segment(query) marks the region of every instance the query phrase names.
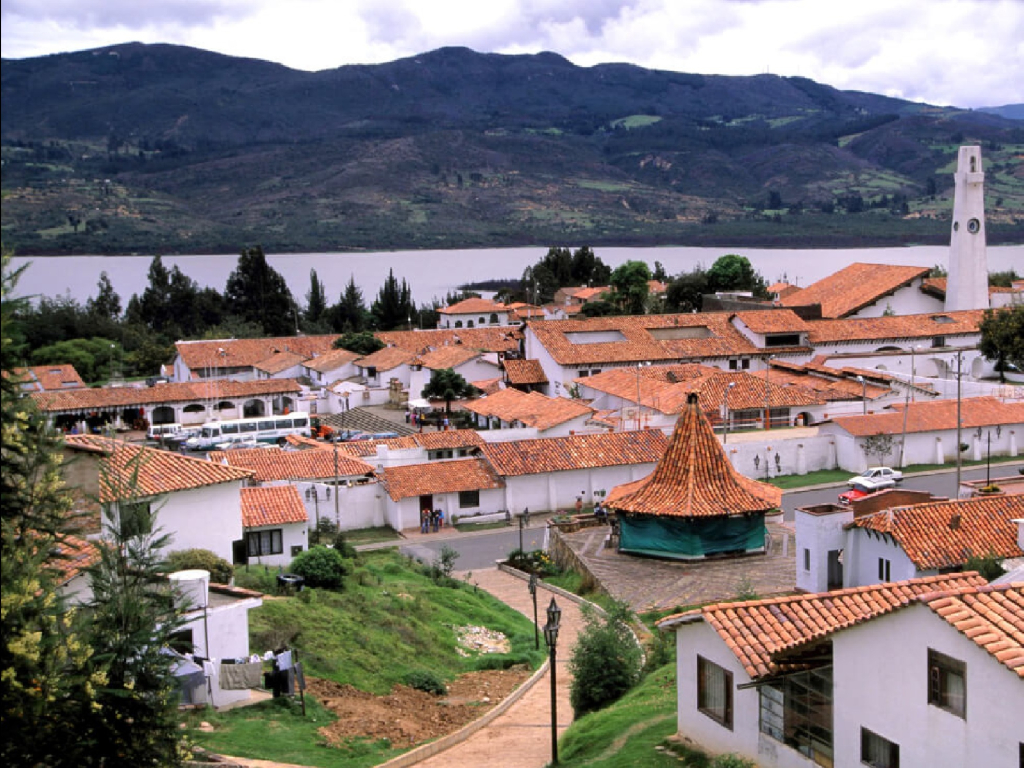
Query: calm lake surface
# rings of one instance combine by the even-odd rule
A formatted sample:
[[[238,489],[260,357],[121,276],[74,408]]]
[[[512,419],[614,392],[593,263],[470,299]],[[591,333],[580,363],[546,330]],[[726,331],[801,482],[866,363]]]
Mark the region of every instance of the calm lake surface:
[[[315,269],[331,301],[336,301],[351,276],[362,290],[367,307],[373,301],[391,268],[398,279],[407,279],[417,304],[425,304],[435,297],[441,299],[459,285],[492,278],[519,278],[523,271],[545,255],[547,247],[522,247],[518,248],[350,253],[268,254],[268,262],[284,276],[298,303],[303,304],[310,285],[310,269]],[[708,266],[727,252],[743,254],[770,283],[783,278],[805,286],[854,262],[862,262],[929,267],[948,264],[948,246],[915,246],[861,249],[783,249],[672,247],[621,247],[595,248],[596,255],[613,268],[628,260],[644,260],[653,270],[655,261],[660,261],[671,276],[699,265]],[[58,257],[14,257],[14,267],[29,263],[17,289],[20,296],[67,295],[82,302],[96,294],[100,273],[106,270],[123,303],[147,287],[147,272],[153,256],[66,256]],[[223,291],[228,277],[237,264],[238,255],[187,255],[163,257],[165,266],[176,265],[199,284]],[[989,246],[988,261],[989,271],[1024,270],[1024,246]]]

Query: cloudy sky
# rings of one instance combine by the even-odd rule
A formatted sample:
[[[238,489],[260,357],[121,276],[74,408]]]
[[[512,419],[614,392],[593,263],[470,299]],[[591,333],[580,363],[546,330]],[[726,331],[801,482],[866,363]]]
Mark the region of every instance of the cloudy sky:
[[[380,63],[450,45],[466,46],[482,52],[513,53],[558,52],[582,67],[605,62],[629,62],[647,67],[706,74],[758,74],[800,75],[841,88],[863,90],[936,104],[975,107],[1024,102],[1024,0],[644,0],[2,0],[2,57],[19,58],[79,50],[132,41],[173,43],[278,62],[297,69],[320,70],[351,63]]]

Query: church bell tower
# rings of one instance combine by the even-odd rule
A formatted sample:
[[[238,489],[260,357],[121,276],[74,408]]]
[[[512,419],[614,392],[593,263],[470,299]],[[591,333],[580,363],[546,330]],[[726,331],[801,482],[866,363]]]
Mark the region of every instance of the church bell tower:
[[[984,174],[982,170],[981,150],[979,146],[961,146],[959,150],[957,168],[954,176],[955,184],[953,216],[945,307],[949,311],[989,308],[988,277],[984,207]]]

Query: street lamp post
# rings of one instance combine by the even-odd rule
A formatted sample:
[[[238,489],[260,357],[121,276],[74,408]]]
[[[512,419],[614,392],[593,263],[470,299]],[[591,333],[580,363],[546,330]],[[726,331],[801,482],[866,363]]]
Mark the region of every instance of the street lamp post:
[[[856,380],[861,383],[862,387],[862,411],[863,415],[867,415],[866,388],[866,380],[862,375],[858,375]]]
[[[525,521],[525,515],[521,514],[518,518],[519,526],[519,549],[520,553],[524,553],[523,544],[524,546],[523,537],[523,532]]]
[[[334,452],[333,451],[334,464],[334,502],[335,522],[340,529],[339,491],[339,466],[338,443],[336,440],[333,444]]]
[[[957,401],[956,418],[957,422],[956,455],[956,490],[957,498],[959,498],[960,490],[962,462],[961,454],[962,436],[962,419],[961,415],[962,403],[962,352],[958,350],[956,354],[957,366]]]
[[[547,610],[547,623],[544,629],[545,640],[549,650],[549,665],[551,684],[550,690],[551,700],[551,729],[552,765],[558,765],[557,724],[557,699],[556,676],[556,648],[560,625],[561,611],[553,596]]]
[[[729,392],[736,386],[736,382],[731,382],[726,386],[724,393],[724,421],[723,444],[727,443],[730,422],[729,401]]]
[[[532,597],[534,617],[535,631],[535,649],[539,650],[539,626],[537,600],[537,578],[536,573],[531,573],[528,584],[529,591]]]
[[[770,429],[770,374],[771,362],[775,355],[768,355],[766,362],[765,409],[764,426],[765,430]]]

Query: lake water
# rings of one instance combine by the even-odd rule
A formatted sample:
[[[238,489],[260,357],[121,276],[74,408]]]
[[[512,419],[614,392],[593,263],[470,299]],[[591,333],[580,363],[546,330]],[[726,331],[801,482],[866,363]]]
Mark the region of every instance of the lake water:
[[[350,253],[268,254],[268,262],[283,275],[297,301],[303,305],[310,283],[310,269],[315,269],[332,302],[336,301],[351,276],[362,290],[367,307],[374,300],[391,268],[398,279],[407,279],[417,304],[425,304],[435,297],[441,299],[459,285],[494,278],[517,278],[547,253],[547,247],[523,247],[517,248]],[[915,246],[861,249],[785,249],[666,247],[621,247],[595,248],[596,255],[613,268],[628,260],[645,260],[653,270],[655,261],[660,261],[668,274],[675,275],[701,265],[708,267],[723,254],[740,253],[771,283],[784,277],[803,287],[854,262],[862,262],[929,267],[936,265],[947,266],[949,246]],[[96,294],[100,272],[106,271],[123,304],[147,286],[147,271],[153,256],[66,256],[58,257],[14,257],[14,266],[30,263],[18,285],[18,295],[68,295],[82,302]],[[163,257],[165,266],[176,265],[199,284],[223,291],[228,277],[237,264],[238,255],[187,255]],[[988,261],[990,271],[1024,270],[1024,246],[989,246]]]

